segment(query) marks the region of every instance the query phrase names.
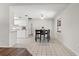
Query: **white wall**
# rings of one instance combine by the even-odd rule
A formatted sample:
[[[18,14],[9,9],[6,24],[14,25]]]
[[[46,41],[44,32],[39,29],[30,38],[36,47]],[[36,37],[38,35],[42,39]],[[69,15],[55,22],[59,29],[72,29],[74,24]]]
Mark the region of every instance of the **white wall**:
[[[9,27],[9,9],[8,4],[1,4],[0,2],[0,47],[7,46],[9,45],[9,29],[8,31]]]
[[[33,29],[33,33],[36,33],[34,32],[36,28],[37,29],[41,29],[43,27],[46,29],[50,29],[50,32],[51,38],[54,38],[53,34],[54,36],[54,25],[53,21],[54,23],[53,19],[41,19],[37,18],[39,19],[32,19]]]
[[[59,40],[66,46],[78,55],[79,55],[79,4],[72,4],[65,10],[63,11],[65,12],[63,12],[55,19],[55,39],[58,39]],[[57,33],[56,31],[57,31],[56,27],[57,29],[56,23],[57,19],[60,19],[58,18],[62,18],[61,21],[62,22],[61,29],[61,33]]]

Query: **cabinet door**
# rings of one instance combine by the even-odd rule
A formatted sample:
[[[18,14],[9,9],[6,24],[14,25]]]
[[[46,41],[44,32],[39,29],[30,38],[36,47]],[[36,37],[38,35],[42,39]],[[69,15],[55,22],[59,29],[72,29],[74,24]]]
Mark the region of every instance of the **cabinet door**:
[[[24,30],[18,30],[17,33],[17,38],[26,38],[26,31]]]

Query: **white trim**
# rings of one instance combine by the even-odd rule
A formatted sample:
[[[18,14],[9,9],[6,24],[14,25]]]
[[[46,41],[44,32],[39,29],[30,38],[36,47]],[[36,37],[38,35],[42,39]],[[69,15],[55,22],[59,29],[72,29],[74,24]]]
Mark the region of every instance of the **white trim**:
[[[62,44],[62,45],[75,54],[75,56],[78,56],[78,54],[73,50],[69,47],[64,44],[64,43],[57,39],[56,40]]]

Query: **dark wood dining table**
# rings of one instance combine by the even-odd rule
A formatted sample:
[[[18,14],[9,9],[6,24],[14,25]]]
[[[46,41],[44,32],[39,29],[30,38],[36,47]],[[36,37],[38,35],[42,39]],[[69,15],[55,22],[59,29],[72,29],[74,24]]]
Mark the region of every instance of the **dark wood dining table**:
[[[41,41],[41,35],[43,35],[44,35],[44,38],[46,34],[47,36],[47,40],[49,43],[50,37],[50,30],[43,30],[46,32],[43,34],[41,32],[41,30],[35,30],[35,40],[37,43],[37,39],[40,39],[40,43]],[[37,37],[39,34],[39,38]]]

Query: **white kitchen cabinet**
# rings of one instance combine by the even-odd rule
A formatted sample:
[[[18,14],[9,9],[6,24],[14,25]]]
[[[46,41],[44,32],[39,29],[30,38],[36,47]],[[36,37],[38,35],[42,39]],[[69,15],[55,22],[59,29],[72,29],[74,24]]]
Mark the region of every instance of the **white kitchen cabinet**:
[[[17,31],[13,30],[9,32],[9,46],[12,47],[16,44],[17,40]]]

